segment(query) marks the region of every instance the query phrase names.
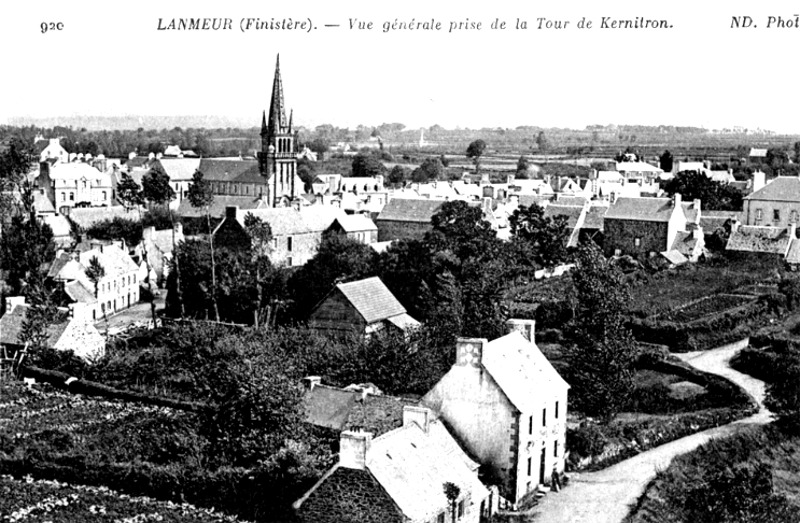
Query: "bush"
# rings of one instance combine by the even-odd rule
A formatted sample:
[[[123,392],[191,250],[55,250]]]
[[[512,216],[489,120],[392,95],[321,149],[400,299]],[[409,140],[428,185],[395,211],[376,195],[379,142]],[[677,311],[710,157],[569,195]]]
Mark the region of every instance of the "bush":
[[[568,429],[567,434],[567,448],[578,457],[586,457],[595,456],[601,454],[605,448],[608,442],[606,437],[596,424],[585,422],[577,429]]]

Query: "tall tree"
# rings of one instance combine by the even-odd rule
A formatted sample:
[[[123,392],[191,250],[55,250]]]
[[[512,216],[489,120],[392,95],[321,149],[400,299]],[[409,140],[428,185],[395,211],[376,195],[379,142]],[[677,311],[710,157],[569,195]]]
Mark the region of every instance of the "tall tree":
[[[373,177],[377,175],[384,175],[386,172],[386,167],[375,155],[360,153],[355,156],[352,162],[352,177]]]
[[[665,150],[663,154],[659,157],[659,165],[662,170],[666,173],[672,172],[674,161],[673,156],[669,150]]]
[[[569,363],[568,380],[573,388],[576,404],[580,410],[589,415],[611,417],[625,405],[633,389],[633,366],[636,356],[636,346],[631,333],[626,326],[630,293],[620,271],[606,260],[597,246],[592,243],[579,246],[577,254],[576,267],[572,273],[577,299],[576,313],[568,332],[569,343],[566,352],[566,358]]]
[[[485,141],[481,139],[477,139],[469,144],[466,152],[466,156],[468,159],[472,159],[476,169],[476,173],[480,173],[480,161],[486,149],[486,145]]]
[[[452,523],[456,523],[456,502],[461,491],[459,487],[453,483],[449,482],[445,482],[443,486],[444,493],[448,501],[450,507],[451,513]]]
[[[49,225],[30,215],[18,214],[13,217],[8,225],[2,228],[0,236],[0,267],[8,272],[7,282],[13,295],[26,294],[26,284],[39,281],[44,267],[51,262],[55,255],[55,246],[53,242],[53,232]]]
[[[90,260],[86,272],[87,277],[93,285],[95,298],[97,299],[99,294],[99,283],[106,274],[105,269],[97,257],[98,256],[93,256]],[[106,308],[102,307],[106,324],[106,332],[108,335],[108,318]]]
[[[703,173],[696,171],[681,171],[664,185],[665,192],[671,196],[677,193],[681,194],[684,201],[690,201],[696,199],[700,200],[704,209],[713,210],[741,211],[743,203],[743,194],[733,186],[714,181]]]
[[[528,248],[533,261],[541,267],[552,267],[567,260],[568,256],[567,249],[567,243],[570,233],[567,227],[567,219],[563,216],[557,216],[553,218],[545,217],[543,208],[535,203],[529,206],[522,206],[515,210],[509,219],[512,235],[518,242],[524,242]]]
[[[211,222],[210,209],[214,199],[214,194],[210,185],[204,178],[203,173],[198,170],[193,175],[192,183],[189,187],[187,196],[192,206],[196,208],[204,208],[208,231],[208,241],[211,259],[211,267],[212,283],[211,296],[213,309],[216,321],[220,322],[220,317],[217,298],[216,264],[213,237],[213,232],[211,229]]]
[[[170,207],[170,202],[175,199],[176,195],[170,184],[170,178],[164,169],[160,162],[156,162],[142,179],[142,191],[144,198],[151,206],[154,205],[161,207],[168,215],[172,232],[173,253],[177,249],[176,241],[174,215]],[[177,293],[176,297],[181,317],[185,316],[185,309],[181,295],[182,289],[180,283],[180,262],[177,256],[173,256],[173,263],[178,283],[176,289]]]
[[[123,173],[117,187],[117,198],[128,211],[135,209],[138,212],[141,223],[143,217],[142,208],[145,202],[144,194],[142,189],[129,174]],[[147,285],[151,309],[153,328],[158,326],[151,274],[152,270],[148,254],[146,241],[141,243],[143,256],[147,272]]]

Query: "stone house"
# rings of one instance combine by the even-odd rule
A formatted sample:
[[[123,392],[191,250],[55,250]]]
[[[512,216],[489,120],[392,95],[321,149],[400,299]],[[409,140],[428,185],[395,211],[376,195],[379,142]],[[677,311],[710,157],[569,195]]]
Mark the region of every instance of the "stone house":
[[[377,242],[378,233],[378,229],[374,222],[366,216],[362,214],[357,214],[353,215],[347,215],[336,218],[328,230],[341,233],[352,239],[368,245]]]
[[[768,183],[760,189],[745,197],[743,201],[743,214],[744,224],[750,226],[765,226],[786,228],[791,224],[797,224],[800,213],[800,177],[779,176]]]
[[[87,163],[80,162],[62,163],[56,163],[52,165],[48,162],[42,162],[40,166],[40,172],[36,182],[39,188],[44,190],[50,200],[57,209],[79,206],[100,207],[108,207],[112,205],[114,200],[114,193],[111,175]]]
[[[302,266],[316,254],[322,239],[323,232],[328,229],[335,218],[339,215],[336,209],[328,209],[310,208],[302,212],[292,207],[272,208],[265,208],[242,210],[236,206],[226,207],[226,216],[213,232],[215,245],[219,247],[234,248],[250,247],[252,241],[245,227],[245,218],[249,213],[269,224],[271,229],[273,238],[268,250],[269,257],[274,264],[281,264],[289,267]]]
[[[432,229],[431,219],[444,203],[444,200],[412,199],[408,198],[393,198],[383,208],[375,221],[378,229],[378,242],[402,239],[422,239],[426,233]]]
[[[758,261],[774,265],[785,262],[793,268],[797,267],[800,262],[800,244],[796,234],[797,224],[791,224],[787,227],[757,226],[748,226],[734,222],[731,227],[731,232],[726,245],[726,251],[736,257]]]
[[[78,252],[64,252],[59,254],[46,275],[53,281],[63,284],[63,289],[69,298],[88,307],[87,315],[93,320],[98,320],[107,315],[112,315],[139,302],[139,288],[141,281],[139,277],[139,268],[120,244],[114,243],[109,245],[97,244],[86,245],[86,250]],[[106,273],[100,278],[95,289],[95,285],[88,277],[86,272],[95,256]]]
[[[59,308],[56,321],[48,325],[46,345],[50,348],[57,350],[72,350],[76,356],[90,361],[103,356],[105,352],[105,339],[94,326],[89,312],[91,308],[80,302],[72,304],[67,308]],[[29,306],[25,302],[25,297],[7,298],[7,311],[0,319],[0,345],[13,352],[24,347],[19,338]]]
[[[530,320],[509,320],[510,333],[490,342],[485,339],[458,339],[456,346],[456,363],[423,398],[423,404],[432,408],[469,452],[500,486],[500,494],[514,505],[534,493],[539,486],[551,482],[553,471],[564,472],[568,385],[539,350],[534,340],[534,322]]]
[[[689,203],[682,202],[680,194],[675,194],[673,198],[618,198],[612,203],[603,217],[604,253],[608,256],[614,255],[649,256],[672,249],[681,232],[694,234],[699,242],[703,240],[701,230],[695,235],[694,231],[699,228],[701,202],[697,200]]]
[[[491,514],[489,490],[479,481],[477,473],[478,465],[464,453],[441,420],[435,419],[429,409],[406,406],[403,411],[403,425],[374,439],[372,433],[359,431],[346,431],[341,434],[339,460],[312,488],[293,504],[301,523],[340,523],[344,522],[385,523],[477,523]],[[459,488],[453,507],[444,492],[444,483],[452,483]]]
[[[397,329],[404,332],[419,326],[419,322],[407,314],[406,310],[378,277],[373,277],[358,281],[337,284],[311,311],[308,322],[311,328],[329,334],[362,333],[367,336],[389,329]]]

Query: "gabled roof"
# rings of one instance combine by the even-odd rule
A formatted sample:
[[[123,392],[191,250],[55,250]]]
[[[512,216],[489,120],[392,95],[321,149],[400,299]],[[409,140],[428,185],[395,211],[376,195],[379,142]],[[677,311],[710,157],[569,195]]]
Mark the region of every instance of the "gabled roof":
[[[751,157],[766,157],[767,153],[767,149],[765,148],[751,148],[749,155]]]
[[[785,260],[788,263],[792,264],[796,264],[800,263],[800,240],[795,238],[791,240],[790,244]]]
[[[586,197],[580,196],[574,196],[562,194],[559,194],[556,199],[555,204],[565,206],[577,206],[581,207],[585,205],[588,201]]]
[[[549,204],[544,210],[544,218],[554,218],[558,216],[563,216],[567,218],[567,227],[574,228],[578,222],[578,220],[583,211],[583,206],[579,206],[563,205],[559,200],[558,202]]]
[[[362,214],[356,214],[352,215],[347,215],[336,218],[335,220],[345,232],[370,231],[377,231],[377,227],[372,220],[371,220],[366,216]]]
[[[616,167],[617,172],[642,172],[659,173],[663,172],[663,170],[646,162],[617,162]]]
[[[589,206],[583,226],[584,229],[597,229],[601,231],[603,230],[603,224],[605,215],[609,208],[605,206]]]
[[[632,198],[622,197],[617,199],[615,203],[610,206],[604,217],[605,220],[613,219],[642,221],[665,222],[669,221],[674,209],[673,199],[668,198]]]
[[[677,266],[684,264],[688,262],[688,258],[681,253],[675,250],[671,250],[660,253],[664,258],[672,264]]]
[[[377,221],[387,220],[392,221],[416,222],[429,224],[433,215],[434,215],[446,201],[442,200],[394,198],[385,205],[379,215]]]
[[[138,268],[129,255],[120,248],[113,245],[107,245],[100,248],[94,248],[79,254],[79,259],[80,263],[84,268],[89,266],[90,262],[93,257],[97,257],[105,272],[105,277],[113,279],[137,271]]]
[[[84,283],[78,280],[66,282],[64,288],[66,293],[74,302],[90,304],[95,304],[97,301],[92,291],[85,286]]]
[[[677,233],[670,250],[676,251],[685,256],[690,257],[692,254],[697,244],[697,239],[695,239],[693,233],[679,231]]]
[[[303,401],[305,408],[305,421],[313,425],[328,428],[338,432],[358,429],[366,431],[378,436],[402,426],[404,405],[416,405],[420,402],[415,400],[342,389],[319,384],[306,392]]]
[[[340,283],[336,287],[353,306],[368,324],[387,319],[407,312],[406,310],[378,277],[373,277],[348,283]]]
[[[269,224],[272,231],[273,236],[282,236],[304,234],[314,232],[304,219],[301,213],[295,209],[290,207],[281,207],[279,208],[264,208],[248,210],[239,209],[237,213],[237,220],[244,228],[246,215],[251,214]]]
[[[201,160],[198,158],[163,158],[158,160],[168,175],[171,181],[185,181],[192,180],[194,174],[199,168]]]
[[[268,205],[263,199],[252,196],[243,196],[215,195],[209,210],[212,218],[224,217],[226,207],[232,206],[236,206],[243,210],[248,210],[262,208]],[[205,218],[206,210],[202,207],[193,207],[188,199],[183,199],[180,203],[177,211],[180,216],[194,218]]]
[[[476,503],[486,497],[488,493],[468,464],[469,460],[440,420],[429,421],[427,433],[414,422],[373,440],[367,455],[367,468],[391,497],[409,521],[429,521],[450,507],[443,490],[443,484],[448,481],[458,486],[463,496],[469,494]]]
[[[736,211],[710,211],[704,210],[701,215],[699,224],[707,234],[718,228],[724,227],[726,223],[730,221],[741,220],[743,213]]]
[[[748,252],[777,254],[784,256],[787,252],[789,248],[790,238],[787,229],[778,227],[748,226],[739,226],[737,230],[732,231],[726,246],[726,250],[742,252]]]
[[[214,159],[201,159],[198,170],[204,174],[204,179],[212,181],[233,181],[243,174],[254,169],[258,172],[258,161],[254,160],[232,159],[223,159],[218,158]],[[267,180],[263,177],[263,181]]]
[[[553,199],[553,195],[543,195],[523,194],[519,194],[519,206],[522,207],[522,206],[529,207],[534,204],[540,205],[541,206],[546,204]]]
[[[800,177],[793,176],[789,177],[779,176],[768,183],[762,188],[745,197],[744,200],[769,201],[781,201],[796,202],[800,203]]]
[[[27,305],[16,305],[11,311],[7,311],[0,319],[0,344],[18,345],[21,344],[19,338],[29,306]],[[46,346],[50,347],[54,347],[66,329],[70,320],[67,312],[59,311],[59,313],[57,321],[48,325],[46,330],[47,334]]]
[[[555,390],[567,390],[569,386],[535,344],[527,339],[517,330],[484,344],[481,363],[515,407],[522,412],[532,412],[537,406],[536,399],[543,397],[547,397]]]

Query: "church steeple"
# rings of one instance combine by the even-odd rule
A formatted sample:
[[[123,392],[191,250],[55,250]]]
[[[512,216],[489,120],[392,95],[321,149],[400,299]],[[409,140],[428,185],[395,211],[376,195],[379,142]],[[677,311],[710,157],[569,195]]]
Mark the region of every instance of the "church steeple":
[[[268,132],[272,135],[287,132],[286,117],[282,84],[280,72],[280,59],[278,54],[276,64],[269,112],[268,127]]]
[[[265,138],[268,134],[268,129],[266,121],[266,111],[262,111],[262,117],[261,132],[260,134],[262,138]]]

